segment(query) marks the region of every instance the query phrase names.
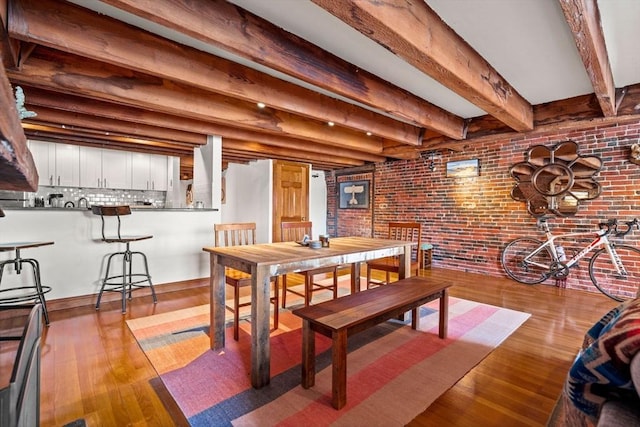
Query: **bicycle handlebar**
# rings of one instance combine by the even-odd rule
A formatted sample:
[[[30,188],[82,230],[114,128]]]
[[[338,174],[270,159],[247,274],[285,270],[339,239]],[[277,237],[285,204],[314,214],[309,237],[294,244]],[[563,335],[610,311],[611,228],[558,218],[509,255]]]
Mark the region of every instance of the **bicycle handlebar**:
[[[617,219],[610,219],[606,222],[600,222],[598,225],[600,229],[602,229],[606,228],[608,232],[610,232],[617,229]]]
[[[616,237],[623,237],[631,231],[634,225],[640,229],[639,221],[636,217],[631,221],[629,221],[625,222],[625,223],[627,227],[626,231],[622,231],[618,232],[618,230],[615,234]]]
[[[623,237],[632,231],[633,227],[636,226],[640,231],[640,221],[637,217],[630,221],[625,221],[624,223],[626,226],[626,230],[622,231],[618,231],[618,220],[614,218],[615,219],[610,219],[606,222],[600,222],[598,225],[601,230],[606,229],[605,236],[612,233],[616,237]],[[537,218],[537,224],[538,228],[544,230],[542,231],[548,232],[549,230],[547,220],[551,217],[542,215],[542,216]]]
[[[637,226],[640,230],[640,224],[639,219],[635,218],[631,221],[627,221],[624,223],[628,228],[624,231],[617,231],[618,223],[617,219],[610,219],[605,223],[599,223],[599,228],[602,229],[607,228],[607,234],[612,233],[617,237],[623,237],[629,233],[632,230],[633,226]]]

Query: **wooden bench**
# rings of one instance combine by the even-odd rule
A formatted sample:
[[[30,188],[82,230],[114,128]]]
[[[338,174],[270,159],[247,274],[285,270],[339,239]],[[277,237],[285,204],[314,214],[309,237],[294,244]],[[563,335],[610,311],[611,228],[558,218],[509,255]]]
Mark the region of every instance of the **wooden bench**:
[[[315,383],[315,332],[317,332],[333,339],[332,354],[332,406],[338,410],[346,404],[346,377],[347,337],[412,310],[412,328],[417,329],[419,321],[418,307],[430,301],[440,298],[439,327],[439,338],[446,338],[448,313],[448,289],[451,285],[447,281],[415,276],[389,284],[328,301],[315,305],[294,310],[293,314],[303,318],[302,368],[302,388],[311,388]]]

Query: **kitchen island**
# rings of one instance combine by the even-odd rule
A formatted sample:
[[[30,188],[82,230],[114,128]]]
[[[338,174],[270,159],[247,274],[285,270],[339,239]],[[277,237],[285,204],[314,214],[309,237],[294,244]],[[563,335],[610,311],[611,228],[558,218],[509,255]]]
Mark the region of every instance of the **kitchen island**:
[[[0,242],[41,241],[54,241],[55,245],[25,250],[23,255],[39,260],[43,285],[51,286],[52,290],[47,295],[47,302],[63,299],[97,294],[100,288],[100,280],[103,276],[106,255],[123,249],[124,245],[103,243],[101,239],[101,220],[88,209],[72,208],[5,208],[5,217],[0,219]],[[154,285],[159,285],[209,277],[209,258],[202,248],[213,244],[213,224],[221,221],[218,209],[199,209],[177,208],[158,209],[132,206],[132,215],[122,217],[122,234],[152,234],[152,239],[132,243],[132,250],[142,251],[147,255],[150,271]],[[31,273],[24,271],[19,275],[11,268],[5,270],[1,287],[17,283],[30,283]],[[0,254],[0,260],[8,259],[10,255]]]

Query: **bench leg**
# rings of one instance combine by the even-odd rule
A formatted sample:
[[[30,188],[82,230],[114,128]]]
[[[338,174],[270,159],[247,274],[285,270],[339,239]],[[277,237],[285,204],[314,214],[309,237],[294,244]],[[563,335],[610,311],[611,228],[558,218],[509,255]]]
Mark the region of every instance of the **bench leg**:
[[[315,332],[311,329],[309,320],[303,320],[302,335],[302,387],[306,389],[312,387],[315,383]]]
[[[332,406],[336,409],[340,409],[346,405],[346,392],[347,370],[346,366],[347,348],[347,329],[339,331],[333,332],[332,363]]]
[[[448,305],[449,307],[448,300],[448,289],[444,289],[442,292],[442,295],[440,299],[439,320],[439,337],[443,339],[447,337],[448,329]]]
[[[412,315],[411,328],[415,330],[419,328],[420,317],[419,313],[420,307],[415,307],[417,308],[412,309]]]

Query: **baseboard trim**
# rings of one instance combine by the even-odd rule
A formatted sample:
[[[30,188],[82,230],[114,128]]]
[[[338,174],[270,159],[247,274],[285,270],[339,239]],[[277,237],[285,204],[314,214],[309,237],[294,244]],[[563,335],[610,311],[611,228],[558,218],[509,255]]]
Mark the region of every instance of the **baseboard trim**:
[[[98,293],[95,294],[85,295],[73,297],[47,300],[47,308],[49,312],[74,308],[85,306],[95,306]],[[192,288],[196,288],[205,286],[209,286],[209,278],[192,279],[183,281],[154,285],[155,294],[160,294],[178,291]],[[114,292],[104,292],[101,302],[117,301],[121,298]],[[152,294],[149,288],[142,288],[134,292],[134,298]]]

